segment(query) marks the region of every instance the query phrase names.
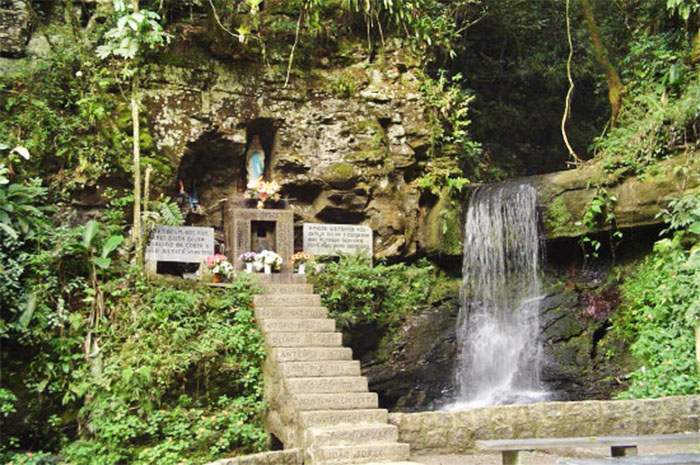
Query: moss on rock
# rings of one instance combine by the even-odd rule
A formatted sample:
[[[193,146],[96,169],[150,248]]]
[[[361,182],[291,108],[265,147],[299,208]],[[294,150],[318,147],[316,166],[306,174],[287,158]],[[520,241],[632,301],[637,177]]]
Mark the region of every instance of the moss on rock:
[[[343,162],[339,162],[331,165],[326,171],[323,176],[323,180],[331,187],[339,189],[350,189],[356,184],[359,178],[359,175],[351,164]]]

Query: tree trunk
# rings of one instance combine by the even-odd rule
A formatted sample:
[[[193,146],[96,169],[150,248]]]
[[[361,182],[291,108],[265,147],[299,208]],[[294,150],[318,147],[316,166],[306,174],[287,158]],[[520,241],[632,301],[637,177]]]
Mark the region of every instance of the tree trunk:
[[[583,11],[591,38],[595,57],[599,65],[603,69],[608,85],[608,95],[612,113],[611,118],[611,124],[614,125],[617,119],[624,87],[618,73],[610,62],[607,51],[601,40],[591,5],[589,0],[581,0]]]
[[[141,183],[140,160],[140,138],[139,115],[138,101],[139,81],[138,73],[132,79],[132,90],[131,101],[133,134],[133,157],[134,187],[133,194],[134,198],[133,217],[132,239],[136,252],[136,263],[140,269],[143,265],[143,248],[142,244],[143,240],[141,228]]]

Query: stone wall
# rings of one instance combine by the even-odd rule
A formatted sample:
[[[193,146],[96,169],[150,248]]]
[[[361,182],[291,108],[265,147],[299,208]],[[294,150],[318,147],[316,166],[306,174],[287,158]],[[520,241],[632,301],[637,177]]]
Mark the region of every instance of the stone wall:
[[[298,449],[286,449],[288,450],[267,452],[242,456],[232,458],[217,460],[206,465],[302,465],[301,455]]]
[[[579,437],[613,435],[638,435],[689,432],[698,432],[700,428],[700,395],[641,400],[615,401],[550,402],[528,405],[517,405],[474,409],[465,411],[413,413],[409,414],[395,413],[389,415],[389,422],[398,426],[400,441],[410,443],[412,453],[421,452],[440,454],[464,452],[473,449],[476,440],[514,439],[520,438]]]

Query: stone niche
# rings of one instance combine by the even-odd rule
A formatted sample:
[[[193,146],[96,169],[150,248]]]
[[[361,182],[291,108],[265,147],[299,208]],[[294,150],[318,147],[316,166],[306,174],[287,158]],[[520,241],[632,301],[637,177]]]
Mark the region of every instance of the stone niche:
[[[276,120],[265,118],[257,118],[240,124],[240,128],[232,133],[213,130],[204,132],[195,140],[187,144],[184,155],[179,163],[177,177],[183,184],[188,197],[194,188],[202,214],[188,216],[187,223],[192,224],[221,227],[221,210],[224,199],[240,197],[246,189],[247,182],[246,154],[255,136],[259,136],[265,155],[265,177],[269,180],[272,158],[275,151]]]
[[[293,254],[294,241],[293,214],[292,210],[246,208],[234,200],[226,201],[224,209],[224,215],[226,250],[226,254],[236,270],[243,270],[245,266],[238,258],[240,254],[248,251],[273,250],[282,257],[283,262],[280,268],[280,273],[292,273],[292,267],[291,258]]]

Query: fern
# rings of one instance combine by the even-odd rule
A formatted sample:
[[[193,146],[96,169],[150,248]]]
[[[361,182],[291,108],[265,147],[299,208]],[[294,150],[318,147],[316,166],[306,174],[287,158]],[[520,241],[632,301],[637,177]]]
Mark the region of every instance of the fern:
[[[173,226],[180,226],[184,224],[185,220],[179,206],[172,200],[168,197],[164,197],[159,200],[150,202],[149,210],[142,212],[142,218],[148,229],[150,229],[158,225]]]

